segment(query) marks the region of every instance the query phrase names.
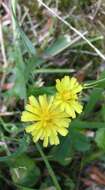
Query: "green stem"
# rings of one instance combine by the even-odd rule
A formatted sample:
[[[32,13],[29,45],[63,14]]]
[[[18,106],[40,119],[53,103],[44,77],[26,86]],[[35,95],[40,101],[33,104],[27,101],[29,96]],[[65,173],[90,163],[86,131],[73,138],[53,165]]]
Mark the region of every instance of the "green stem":
[[[87,88],[91,88],[95,86],[100,83],[105,81],[105,78],[101,79],[91,83],[84,84],[84,88],[86,89]]]
[[[43,151],[40,145],[38,144],[40,143],[36,143],[36,146],[38,150],[40,153],[40,154],[42,157],[48,170],[51,177],[56,188],[56,190],[61,190],[61,188],[58,182],[54,172],[51,167],[49,162],[48,161],[48,160]]]
[[[97,87],[97,85],[93,85],[91,86],[92,85],[88,86],[85,85],[87,84],[83,85],[83,89],[88,89],[92,88]]]

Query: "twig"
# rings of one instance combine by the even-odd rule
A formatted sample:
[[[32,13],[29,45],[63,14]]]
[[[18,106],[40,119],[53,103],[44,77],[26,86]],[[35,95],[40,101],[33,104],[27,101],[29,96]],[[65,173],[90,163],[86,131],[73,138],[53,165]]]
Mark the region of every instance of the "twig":
[[[18,111],[16,112],[0,112],[0,116],[8,116],[15,115],[21,113]]]

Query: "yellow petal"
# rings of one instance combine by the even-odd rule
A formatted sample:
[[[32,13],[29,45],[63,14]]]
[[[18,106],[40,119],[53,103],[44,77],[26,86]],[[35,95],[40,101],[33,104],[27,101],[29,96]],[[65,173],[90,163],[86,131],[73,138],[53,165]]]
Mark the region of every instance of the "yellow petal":
[[[24,111],[22,112],[21,121],[25,122],[30,121],[37,121],[38,119],[39,118],[35,115],[26,111]]]
[[[57,79],[56,82],[56,88],[58,91],[58,92],[62,91],[62,87],[61,83],[59,79]]]
[[[67,113],[67,115],[68,113],[70,117],[75,118],[76,116],[75,111],[71,105],[69,104],[67,104],[65,108],[65,110]]]
[[[50,137],[54,145],[55,144],[56,145],[58,143],[59,139],[57,137],[57,133],[56,129],[55,131],[56,127],[55,125],[55,130],[53,126],[51,129],[51,133]]]
[[[46,95],[42,95],[44,96],[39,96],[39,101],[40,105],[43,110],[47,108],[48,106],[47,98]]]
[[[43,129],[38,129],[40,130],[36,130],[32,135],[33,135],[33,141],[36,142],[40,139],[43,133]]]
[[[62,83],[62,87],[63,85],[62,91],[65,90],[69,90],[70,86],[70,77],[69,76],[65,76],[61,81]]]
[[[78,92],[82,91],[83,87],[82,86],[77,84],[77,85],[74,86],[73,91],[74,95],[76,93],[80,93]]]
[[[30,133],[35,130],[35,124],[31,125],[30,125],[25,128],[25,131],[28,133]]]
[[[32,106],[39,107],[39,104],[37,100],[34,96],[30,96],[29,98],[29,102]]]
[[[54,145],[55,141],[55,138],[53,134],[51,132],[51,134],[49,138],[50,144],[53,145]]]
[[[71,121],[70,119],[67,118],[63,119],[55,120],[54,124],[60,127],[67,128],[68,128]]]
[[[59,140],[58,135],[55,136],[55,140],[54,144],[57,145],[60,143]]]
[[[25,108],[26,110],[34,114],[39,115],[40,115],[40,110],[37,108],[31,105],[27,104]]]
[[[73,107],[77,113],[81,113],[83,108],[83,107],[79,102],[75,101],[72,103],[72,105]]]
[[[40,122],[37,122],[33,124],[26,127],[25,130],[27,133],[32,133],[33,135],[35,130],[36,131],[41,128]]]
[[[68,132],[68,130],[64,128],[60,127],[62,128],[58,128],[58,130],[57,130],[62,136],[66,136]]]
[[[49,102],[48,108],[52,110],[55,108],[54,101],[54,96],[51,96]]]
[[[47,147],[48,145],[48,136],[45,136],[43,144],[44,147]]]
[[[70,79],[70,88],[72,89],[75,85],[77,83],[77,79],[73,77]]]

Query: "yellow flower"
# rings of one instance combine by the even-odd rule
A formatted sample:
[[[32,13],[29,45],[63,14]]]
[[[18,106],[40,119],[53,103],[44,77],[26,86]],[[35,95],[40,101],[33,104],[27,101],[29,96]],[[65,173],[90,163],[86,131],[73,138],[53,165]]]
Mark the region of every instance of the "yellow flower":
[[[29,104],[26,105],[26,111],[24,111],[22,112],[21,121],[26,122],[31,122],[31,125],[27,126],[25,130],[26,130],[27,133],[31,133],[34,142],[36,142],[40,139],[43,140],[43,146],[46,147],[48,146],[48,142],[49,143],[52,145],[56,144],[55,145],[59,144],[59,142],[58,133],[63,136],[66,136],[68,132],[67,128],[69,127],[70,119],[67,113],[63,112],[54,102],[54,98],[52,95],[49,99],[46,95],[39,96],[39,97],[38,101],[34,96],[30,96],[29,99]]]
[[[58,78],[56,81],[56,87],[57,91],[56,98],[56,104],[60,106],[62,111],[64,111],[68,114],[69,114],[70,117],[75,118],[76,116],[75,112],[80,113],[82,112],[82,106],[79,102],[78,97],[78,93],[82,91],[83,87],[78,83],[77,79],[73,77],[71,79],[69,76],[65,76],[65,77],[61,79],[61,82]]]

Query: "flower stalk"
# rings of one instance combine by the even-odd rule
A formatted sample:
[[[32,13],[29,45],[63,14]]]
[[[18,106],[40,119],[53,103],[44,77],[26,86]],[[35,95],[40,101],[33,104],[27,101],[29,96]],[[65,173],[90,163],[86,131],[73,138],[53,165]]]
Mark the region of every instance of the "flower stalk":
[[[94,82],[90,83],[84,84],[83,88],[86,89],[95,87],[102,82],[104,82],[105,80],[105,78],[101,79],[100,79]]]
[[[40,145],[38,144],[40,143],[36,143],[36,146],[40,154],[43,159],[43,161],[44,161],[47,168],[51,177],[54,184],[56,188],[56,190],[61,190],[61,188],[58,182],[55,174],[49,162],[42,149]]]

